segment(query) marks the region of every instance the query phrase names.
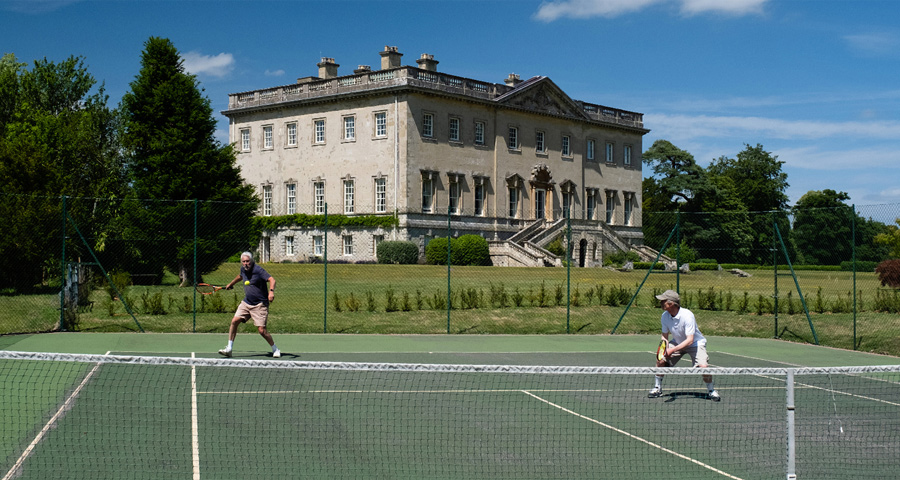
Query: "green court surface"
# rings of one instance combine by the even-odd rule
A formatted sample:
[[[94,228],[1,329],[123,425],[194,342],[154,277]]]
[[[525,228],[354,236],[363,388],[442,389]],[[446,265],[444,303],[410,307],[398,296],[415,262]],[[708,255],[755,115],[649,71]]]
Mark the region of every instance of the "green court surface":
[[[273,360],[259,335],[240,333],[233,358],[214,362],[225,335],[193,334],[59,334],[0,336],[0,350],[95,354],[79,361],[0,359],[0,424],[0,479],[64,478],[81,479],[395,478],[399,479],[546,478],[785,478],[787,425],[786,378],[781,370],[808,367],[898,365],[898,358],[762,339],[709,338],[711,364],[724,372],[715,379],[722,402],[709,401],[699,375],[687,368],[676,368],[664,381],[664,397],[646,398],[654,378],[646,373],[612,372],[592,367],[650,367],[658,336],[426,336],[280,335],[274,338],[285,356]],[[900,373],[890,372],[798,374],[793,383],[796,408],[796,470],[799,478],[895,478],[900,464]],[[124,357],[166,357],[133,363]],[[122,362],[99,361],[108,354]]]

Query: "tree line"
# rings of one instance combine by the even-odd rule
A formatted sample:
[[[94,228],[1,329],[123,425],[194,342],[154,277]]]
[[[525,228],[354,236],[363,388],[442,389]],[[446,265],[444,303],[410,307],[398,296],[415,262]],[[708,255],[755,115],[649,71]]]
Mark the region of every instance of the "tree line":
[[[11,53],[0,58],[0,215],[8,227],[0,239],[0,290],[26,291],[57,275],[61,259],[60,236],[68,237],[67,259],[91,258],[80,237],[85,237],[106,268],[161,274],[165,268],[180,275],[184,282],[193,282],[194,228],[204,240],[196,249],[199,274],[211,272],[235,252],[254,244],[252,220],[258,204],[253,188],[243,184],[232,145],[223,145],[214,138],[216,123],[210,101],[204,97],[197,78],[185,70],[181,55],[169,39],[152,37],[145,41],[140,68],[118,106],[110,106],[105,87],[90,74],[83,58],[73,56],[61,62],[38,60],[29,68]],[[185,219],[194,217],[195,209],[214,209],[226,221],[204,226]],[[79,236],[72,227],[63,232],[61,195],[81,199],[66,205],[65,212],[77,222]],[[150,231],[156,241],[139,245],[115,241],[123,238],[146,237]],[[123,199],[117,202],[101,201],[105,199]]]
[[[642,156],[653,174],[643,180],[643,231],[645,244],[663,246],[678,221],[681,233],[680,244],[693,250],[698,258],[714,259],[720,263],[770,265],[774,262],[773,249],[786,250],[793,264],[834,265],[851,259],[854,249],[857,261],[879,262],[900,256],[900,232],[896,226],[859,216],[848,202],[849,194],[828,189],[807,192],[791,207],[787,202],[788,175],[782,170],[783,162],[759,145],[748,145],[733,158],[722,156],[706,167],[699,165],[690,153],[665,140],[657,140]],[[777,238],[775,225],[782,238]]]

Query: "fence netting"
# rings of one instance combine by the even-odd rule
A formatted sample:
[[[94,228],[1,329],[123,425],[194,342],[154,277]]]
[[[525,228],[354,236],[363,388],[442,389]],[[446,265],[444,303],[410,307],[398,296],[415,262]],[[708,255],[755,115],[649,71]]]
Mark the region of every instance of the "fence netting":
[[[685,307],[695,311],[703,334],[770,337],[900,355],[900,293],[881,282],[875,266],[892,256],[892,245],[875,240],[896,230],[900,204],[762,212],[648,212],[633,206],[627,217],[601,210],[547,210],[538,218],[521,218],[521,210],[493,212],[488,204],[441,212],[423,208],[385,213],[317,203],[291,203],[289,207],[206,201],[165,201],[0,195],[4,209],[34,212],[30,221],[15,221],[3,239],[0,333],[68,331],[135,331],[224,332],[243,294],[241,285],[209,295],[196,295],[194,283],[227,284],[238,274],[240,253],[248,249],[279,283],[277,297],[269,312],[272,333],[649,333],[659,331],[659,309],[654,296],[667,289],[679,290]],[[430,243],[470,235],[485,237],[495,266],[425,264]],[[377,264],[378,245],[387,241],[413,241],[420,265]]]

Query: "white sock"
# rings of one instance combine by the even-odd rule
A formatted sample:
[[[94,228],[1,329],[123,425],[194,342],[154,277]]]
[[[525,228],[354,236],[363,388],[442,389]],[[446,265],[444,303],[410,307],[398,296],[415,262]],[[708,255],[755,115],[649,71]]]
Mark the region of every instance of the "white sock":
[[[234,341],[233,340],[229,340],[227,345],[226,350],[232,350],[233,348]]]
[[[272,347],[272,351],[274,352],[278,350],[277,346],[274,343],[270,346]]]
[[[655,387],[657,388],[661,388],[661,385],[663,377],[661,376],[655,376]]]

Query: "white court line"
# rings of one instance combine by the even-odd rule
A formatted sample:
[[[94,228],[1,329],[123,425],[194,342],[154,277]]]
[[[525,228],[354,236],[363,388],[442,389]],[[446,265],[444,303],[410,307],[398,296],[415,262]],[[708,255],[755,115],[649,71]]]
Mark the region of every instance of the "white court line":
[[[32,453],[37,445],[42,441],[44,437],[55,425],[58,419],[62,417],[66,411],[70,409],[72,404],[81,391],[99,368],[102,363],[97,363],[73,392],[69,396],[36,436],[12,467],[4,476],[1,480],[10,480],[17,474],[26,460]],[[107,351],[105,355],[109,355],[112,351]]]
[[[695,464],[731,479],[737,480],[741,480],[740,478],[723,471],[717,469],[709,465],[687,456],[664,447],[660,445],[615,427],[573,411],[535,395],[528,391],[522,390],[522,392],[542,402],[575,416],[599,425],[636,440]]]
[[[199,438],[197,396],[196,366],[192,364],[191,371],[191,425],[192,431],[191,435],[192,439],[192,460],[193,480],[200,480]],[[191,351],[191,358],[195,358],[195,353]]]

